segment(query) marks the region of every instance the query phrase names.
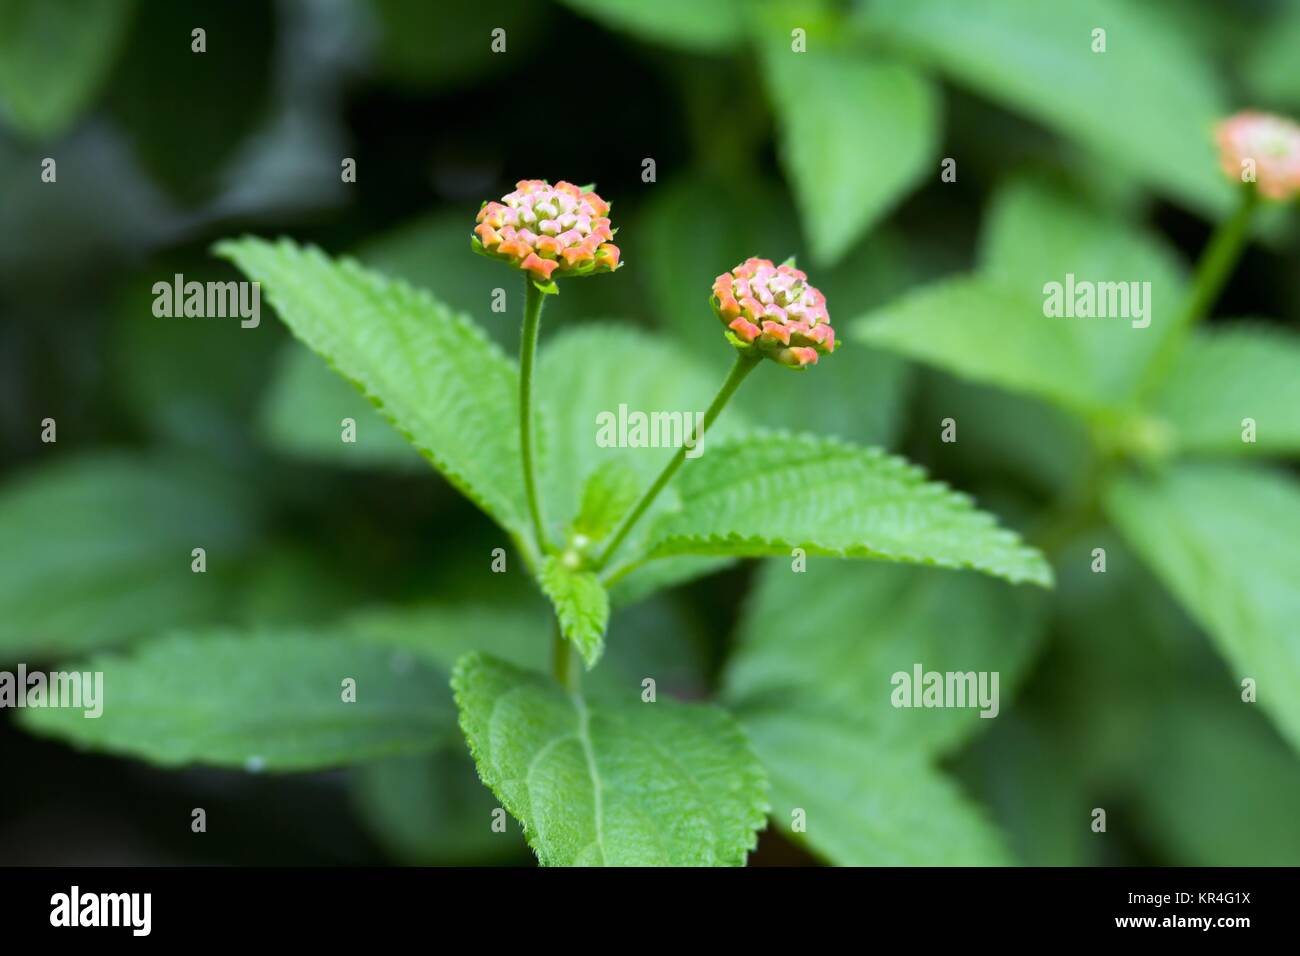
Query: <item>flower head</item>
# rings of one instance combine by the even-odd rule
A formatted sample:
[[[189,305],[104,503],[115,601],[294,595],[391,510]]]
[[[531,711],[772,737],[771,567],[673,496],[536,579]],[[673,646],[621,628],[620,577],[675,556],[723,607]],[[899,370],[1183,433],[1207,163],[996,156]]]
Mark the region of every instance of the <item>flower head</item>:
[[[808,283],[806,274],[790,264],[775,265],[770,260],[752,257],[715,280],[711,301],[714,310],[725,327],[728,340],[740,350],[757,352],[786,366],[800,368],[816,363],[820,355],[833,352],[836,342],[822,293]]]
[[[543,283],[562,277],[613,271],[619,267],[620,249],[611,242],[614,234],[608,216],[609,204],[596,193],[562,181],[553,186],[542,180],[520,180],[516,189],[500,200],[484,203],[478,214],[472,242],[475,251],[489,257],[505,261],[528,273],[534,280]]]
[[[1300,125],[1282,117],[1254,111],[1243,111],[1220,123],[1215,130],[1220,152],[1220,164],[1224,173],[1235,180],[1241,179],[1245,161],[1253,161],[1256,182],[1260,195],[1266,198],[1286,201],[1300,194]]]

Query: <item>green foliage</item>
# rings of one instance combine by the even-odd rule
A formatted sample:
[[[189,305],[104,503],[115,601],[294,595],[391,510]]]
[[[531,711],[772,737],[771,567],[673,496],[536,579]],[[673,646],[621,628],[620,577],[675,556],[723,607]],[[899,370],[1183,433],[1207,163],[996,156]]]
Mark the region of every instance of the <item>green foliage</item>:
[[[234,573],[254,542],[259,509],[249,490],[227,475],[189,459],[104,453],[62,459],[30,470],[0,490],[0,540],[11,559],[0,563],[0,659],[78,651],[149,634],[163,623],[174,626],[205,621],[220,615],[231,594]],[[207,572],[192,571],[192,550],[205,548]]]
[[[1189,338],[1153,402],[1161,415],[1175,430],[1175,441],[1182,452],[1221,455],[1300,455],[1300,336],[1260,324],[1238,323]],[[1256,426],[1255,441],[1243,441],[1243,420],[1253,419]]]
[[[0,109],[6,121],[26,137],[47,140],[63,134],[93,101],[119,50],[133,15],[134,0],[101,0],[92,4],[70,0],[0,0],[0,21],[5,27],[0,33]]]
[[[1300,700],[1287,689],[1300,685],[1300,641],[1294,623],[1300,615],[1300,552],[1292,545],[1300,534],[1300,488],[1280,474],[1223,464],[1187,464],[1150,478],[1125,477],[1112,484],[1105,499],[1110,515],[1129,543],[1207,631],[1231,665],[1231,681],[1223,686],[1224,695],[1240,694],[1240,682],[1248,677],[1257,683],[1259,705],[1272,717],[1292,746],[1300,750]]]
[[[619,522],[635,504],[640,494],[640,484],[637,473],[625,459],[611,459],[594,468],[584,483],[579,511],[573,522],[574,532],[595,541],[600,541],[613,531]]]
[[[314,248],[250,238],[220,243],[218,251],[266,289],[280,316],[298,336],[363,391],[368,399],[458,488],[506,529],[520,538],[528,534],[519,452],[515,367],[466,316],[448,311],[429,296],[400,282],[391,282],[349,260],[333,261]]]
[[[979,708],[899,709],[891,703],[892,676],[900,671],[910,677],[916,662],[931,672],[998,672],[1001,706],[1006,707],[1044,634],[1044,602],[1039,591],[1011,586],[980,576],[933,569],[813,559],[803,573],[795,573],[787,560],[771,560],[764,565],[740,628],[737,646],[726,671],[725,698],[739,709],[765,704],[825,715],[883,745],[926,755],[947,751],[978,731],[989,729],[996,721],[979,717]],[[797,654],[790,651],[791,634],[799,634]]]
[[[550,555],[544,560],[539,578],[543,590],[554,605],[559,625],[564,636],[576,646],[588,668],[594,667],[603,652],[604,638],[610,611],[608,594],[595,573],[571,568],[561,555]]]
[[[781,156],[796,197],[814,258],[821,265],[832,265],[929,171],[934,163],[940,119],[937,93],[926,78],[908,66],[855,52],[819,50],[815,53],[792,51],[787,39],[763,44],[763,65],[779,125]]]
[[[784,835],[804,842],[821,857],[840,866],[875,866],[1000,865],[1010,862],[1000,835],[953,783],[931,768],[922,756],[885,746],[870,736],[850,731],[834,720],[806,716],[789,708],[778,711],[741,714],[741,719],[771,777],[771,816]],[[792,830],[796,811],[803,811],[806,833]]]
[[[590,697],[583,693],[567,694],[550,679],[484,655],[470,654],[458,664],[452,682],[461,722],[482,779],[524,827],[527,840],[543,865],[740,865],[753,847],[767,807],[765,775],[736,723],[718,707],[663,700],[643,704],[635,684],[618,694]]]
[[[33,732],[69,741],[79,747],[136,757],[168,767],[196,763],[253,770],[309,770],[354,763],[391,754],[428,752],[454,732],[454,720],[447,703],[441,677],[429,668],[395,658],[391,652],[350,639],[318,633],[285,631],[246,636],[229,633],[182,633],[143,645],[128,656],[99,656],[73,666],[72,670],[103,673],[103,713],[92,720],[76,709],[27,709],[20,712],[23,725]],[[355,680],[355,701],[344,701],[344,680]]]
[[[862,6],[862,29],[980,94],[1002,103],[1103,154],[1121,175],[1134,175],[1154,191],[1203,211],[1226,209],[1230,189],[1218,174],[1210,132],[1214,122],[1226,113],[1227,98],[1217,76],[1169,11],[1160,6],[1112,0],[1089,0],[1077,3],[1045,3],[1035,0],[880,0]],[[1093,52],[1093,30],[1106,29],[1106,52]]]
[[[1016,534],[998,527],[993,517],[974,508],[969,500],[940,484],[927,482],[921,469],[874,449],[859,449],[831,439],[756,433],[741,441],[718,443],[683,470],[676,483],[682,508],[664,515],[653,527],[649,553],[656,556],[682,554],[755,556],[788,555],[798,546],[808,554],[867,558],[975,569],[1014,581],[1051,585],[1051,570],[1040,554],[1021,543]]]
[[[741,11],[745,0],[661,0],[652,6],[637,0],[562,0],[565,4],[582,14],[590,17],[613,29],[626,31],[640,38],[696,52],[719,51],[735,45],[742,33]]]

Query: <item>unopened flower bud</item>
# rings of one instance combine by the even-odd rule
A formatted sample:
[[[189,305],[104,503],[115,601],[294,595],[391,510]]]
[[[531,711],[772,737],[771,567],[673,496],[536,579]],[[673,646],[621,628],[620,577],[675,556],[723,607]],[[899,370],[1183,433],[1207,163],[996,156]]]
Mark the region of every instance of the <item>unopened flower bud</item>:
[[[471,241],[474,251],[487,257],[502,260],[526,272],[537,282],[545,283],[558,278],[616,271],[620,263],[620,250],[612,242],[614,231],[608,218],[609,204],[593,191],[585,191],[570,183],[562,181],[553,186],[542,180],[521,180],[515,190],[497,201],[483,203]]]
[[[1220,152],[1220,165],[1225,174],[1239,182],[1248,162],[1254,165],[1254,178],[1260,195],[1268,199],[1286,201],[1300,195],[1300,125],[1286,118],[1255,111],[1243,111],[1220,123],[1215,130]]]
[[[775,265],[768,259],[750,258],[731,271],[720,275],[714,282],[711,305],[726,329],[726,337],[736,348],[746,352],[755,351],[787,367],[802,368],[816,363],[820,355],[833,353],[836,341],[822,293],[808,283],[806,274],[790,264]]]

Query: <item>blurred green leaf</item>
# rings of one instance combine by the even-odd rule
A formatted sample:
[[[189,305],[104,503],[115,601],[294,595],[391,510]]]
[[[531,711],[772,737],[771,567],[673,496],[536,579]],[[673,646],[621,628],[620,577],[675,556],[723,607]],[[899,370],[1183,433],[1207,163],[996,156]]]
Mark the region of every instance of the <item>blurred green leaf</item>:
[[[940,124],[938,95],[927,79],[907,66],[852,52],[817,49],[795,53],[785,40],[764,45],[763,63],[778,122],[781,158],[792,185],[815,262],[828,266],[840,260],[853,244],[910,191],[928,171],[938,174],[935,154]]]
[[[86,718],[81,709],[24,709],[20,721],[29,731],[62,739],[78,747],[135,757],[168,767],[196,763],[253,770],[297,771],[344,765],[391,754],[427,752],[450,739],[455,727],[440,674],[379,648],[325,633],[284,631],[245,636],[220,631],[177,634],[139,646],[130,656],[99,656],[71,666],[73,670],[103,673],[103,712],[99,718]],[[355,680],[355,701],[344,701],[344,679]]]
[[[1119,411],[1135,393],[1143,371],[1181,302],[1183,283],[1178,261],[1162,244],[1116,220],[1095,213],[1065,195],[1030,181],[1020,181],[1004,189],[995,199],[986,222],[980,272],[928,285],[854,323],[853,332],[859,339],[939,366],[966,378],[1040,396],[1084,417]],[[1072,273],[1076,282],[1149,283],[1149,298],[1143,293],[1144,317],[1060,318],[1046,314],[1047,283],[1065,284]]]
[[[1011,862],[998,832],[948,778],[932,768],[921,755],[891,749],[867,736],[848,731],[834,721],[808,717],[790,708],[772,712],[742,713],[742,722],[772,780],[771,817],[782,834],[804,844],[831,863],[844,866],[973,866],[1002,865]],[[792,829],[797,820],[807,831]]]
[[[658,0],[652,5],[639,0],[561,0],[565,5],[611,29],[627,32],[642,39],[696,52],[715,52],[735,46],[743,34],[741,14],[744,0]]]
[[[1182,451],[1224,455],[1294,455],[1300,452],[1300,338],[1293,333],[1271,326],[1237,323],[1194,334],[1178,356],[1168,378],[1154,396],[1155,407],[1175,429],[1177,445]],[[1243,419],[1254,419],[1257,435],[1254,442],[1243,441]]]
[[[1120,175],[1135,174],[1156,192],[1205,213],[1228,209],[1231,189],[1219,172],[1211,133],[1213,124],[1227,112],[1227,97],[1212,67],[1187,40],[1178,20],[1158,5],[1118,0],[1081,0],[1069,3],[1044,3],[1039,0],[877,0],[863,6],[862,30],[978,92],[1025,114],[1101,153]],[[1093,30],[1105,29],[1105,52],[1093,52]]]
[[[337,374],[317,355],[297,342],[285,348],[269,388],[261,416],[261,426],[268,440],[275,449],[325,464],[396,469],[407,471],[427,468],[419,454],[360,392]],[[354,442],[343,442],[343,420],[351,418],[355,424]]]
[[[447,5],[420,0],[371,0],[379,21],[378,57],[386,77],[417,89],[444,89],[482,80],[514,63],[511,56],[528,52],[535,44],[545,16],[545,6],[535,0],[496,0],[492,3],[460,2],[452,9]],[[506,46],[503,53],[493,52],[493,30],[504,29]]]
[[[562,633],[579,651],[588,669],[593,668],[603,652],[605,631],[608,624],[610,610],[608,594],[595,573],[571,569],[560,555],[550,555],[544,559],[539,577],[541,587],[553,604]]]
[[[1300,106],[1300,70],[1296,69],[1295,55],[1300,46],[1300,5],[1293,2],[1283,6],[1274,19],[1266,25],[1260,25],[1251,31],[1254,47],[1243,63],[1243,77],[1253,98],[1271,106]]]
[[[481,783],[460,742],[455,749],[447,748],[429,756],[387,758],[357,766],[351,770],[352,794],[362,821],[395,860],[412,865],[477,865],[525,862],[528,850],[519,829],[512,824],[504,833],[493,830],[493,813],[499,803]]]
[[[543,865],[742,865],[762,826],[766,807],[766,778],[735,721],[718,707],[665,700],[643,703],[635,689],[615,697],[568,693],[548,678],[480,654],[470,654],[458,664],[452,682],[463,728],[482,779],[523,826],[529,842]]]
[[[1294,623],[1300,619],[1300,523],[1300,488],[1290,479],[1279,474],[1237,465],[1187,464],[1152,478],[1122,477],[1107,489],[1106,504],[1109,514],[1127,540],[1209,634],[1231,666],[1233,682],[1222,688],[1225,695],[1239,695],[1241,679],[1252,678],[1257,684],[1259,705],[1275,720],[1284,736],[1300,751],[1300,698],[1291,691],[1300,684],[1300,635]]]
[[[0,0],[0,95],[0,109],[8,123],[25,136],[46,141],[64,133],[93,102],[116,57],[131,21],[134,8],[133,0]]]
[[[683,554],[748,556],[789,555],[796,546],[810,555],[865,558],[980,570],[1015,582],[1028,581],[1050,587],[1052,571],[1038,551],[1023,545],[1015,534],[998,526],[995,517],[975,509],[969,499],[940,484],[927,482],[921,469],[875,449],[858,448],[834,440],[777,433],[754,433],[741,440],[714,443],[698,460],[689,463],[676,478],[675,487],[681,499],[680,509],[666,513],[652,528],[648,554],[655,557]]]
[[[602,540],[615,529],[620,519],[634,506],[642,491],[641,483],[636,472],[625,459],[611,459],[599,466],[589,475],[584,485],[578,514],[573,523],[574,532],[595,541]]]
[[[260,281],[283,321],[303,340],[360,389],[458,489],[515,536],[526,539],[528,526],[519,458],[516,368],[465,315],[453,313],[428,295],[399,282],[391,282],[348,259],[332,260],[315,247],[300,247],[285,239],[275,244],[253,238],[219,243],[217,253],[233,261],[251,279]]]
[[[918,753],[947,752],[976,732],[988,730],[995,720],[982,717],[975,699],[968,708],[894,708],[892,675],[901,672],[911,678],[915,664],[934,672],[997,672],[997,706],[1006,710],[1044,634],[1044,600],[1037,590],[1013,587],[981,576],[932,569],[813,559],[803,573],[794,573],[788,560],[766,561],[756,583],[726,675],[726,700],[740,711],[764,702],[830,717],[879,743]]]
[[[0,567],[0,659],[83,650],[147,634],[155,629],[221,618],[232,591],[232,578],[250,549],[260,512],[250,491],[219,469],[192,460],[119,454],[84,455],[33,468],[6,485],[0,495],[0,537],[8,557]],[[191,568],[193,548],[205,548],[207,572],[195,573]]]

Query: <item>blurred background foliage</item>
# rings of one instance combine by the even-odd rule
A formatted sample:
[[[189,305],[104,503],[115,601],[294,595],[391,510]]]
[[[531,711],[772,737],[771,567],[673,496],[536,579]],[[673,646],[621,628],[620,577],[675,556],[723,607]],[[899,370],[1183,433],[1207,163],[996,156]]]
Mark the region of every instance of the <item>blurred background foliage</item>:
[[[1244,105],[1300,114],[1300,3],[1277,0],[1079,0],[563,0],[0,1],[0,664],[54,665],[134,644],[166,660],[176,635],[287,628],[304,636],[360,635],[386,654],[411,654],[413,695],[427,667],[436,694],[456,653],[478,646],[539,665],[545,659],[549,613],[522,575],[487,572],[500,534],[269,314],[254,331],[230,320],[160,319],[151,314],[153,282],[235,278],[208,248],[229,234],[292,235],[428,289],[514,349],[519,308],[490,309],[503,270],[468,252],[476,207],[526,176],[594,183],[611,201],[627,268],[610,278],[566,285],[544,332],[600,318],[660,330],[720,377],[730,356],[705,301],[713,276],[749,255],[798,256],[826,293],[838,329],[944,277],[1011,275],[1030,289],[1075,263],[1135,263],[1172,299],[1232,193],[1217,171],[1210,132],[1214,120]],[[772,567],[741,565],[621,608],[611,624],[609,657],[591,680],[657,679],[662,693],[719,697],[740,711],[773,775],[774,824],[762,837],[754,863],[1016,861],[1040,864],[1256,864],[1300,861],[1298,722],[1237,702],[1240,656],[1228,666],[1199,626],[1139,558],[1169,532],[1170,517],[1134,494],[1116,505],[1148,520],[1137,548],[1093,520],[1053,538],[1058,590],[1047,598],[970,575],[820,560],[800,579]],[[273,776],[230,765],[166,770],[28,735],[2,716],[0,758],[13,785],[0,793],[0,863],[309,862],[511,863],[529,859],[514,822],[504,838],[485,826],[495,800],[477,782],[458,736],[346,770]],[[1145,342],[1106,334],[1088,343],[1092,365],[1043,367],[1035,381],[1005,381],[999,360],[1018,346],[971,312],[971,341],[938,372],[924,346],[881,351],[855,340],[809,375],[768,375],[735,410],[752,423],[818,431],[900,451],[1020,528],[1036,528],[1078,484],[1090,464],[1089,430],[1066,411],[1124,383]],[[1295,221],[1267,219],[1216,311],[1280,330],[1300,313]],[[937,669],[1000,669],[1002,715],[920,711],[904,728],[880,688],[915,660]],[[1300,593],[1296,538],[1268,537],[1269,514],[1206,532],[1224,568],[1273,568],[1253,597],[1281,615]],[[224,680],[256,702],[289,687],[248,678],[303,663],[269,659],[206,672],[177,690],[195,727],[222,719],[209,692]],[[1195,455],[1199,390],[1186,385],[1163,409]],[[838,823],[797,843],[780,815],[793,805]],[[1294,400],[1267,456],[1284,461],[1300,450]],[[822,743],[812,755],[772,712],[793,706]],[[1293,617],[1273,656],[1285,685],[1300,658]],[[947,827],[948,813],[981,815],[993,836]],[[210,837],[189,833],[190,807],[209,808]],[[337,422],[351,415],[365,440],[342,446]],[[208,548],[209,574],[190,574],[193,541]],[[1107,574],[1087,570],[1099,541],[1108,549]],[[1108,833],[1089,831],[1092,807],[1107,808]],[[790,56],[792,29],[806,30],[808,54]],[[941,418],[960,423],[956,444],[939,441]],[[1104,59],[1089,50],[1096,26],[1108,30]],[[356,159],[357,182],[340,182],[342,158]],[[57,160],[57,183],[41,182],[43,158]],[[957,159],[956,182],[940,182],[943,158]],[[57,421],[57,444],[41,443],[44,418]],[[190,52],[193,28],[206,30],[206,53]],[[491,52],[493,29],[506,29],[506,53]],[[1294,398],[1295,364],[1277,371]],[[160,745],[153,762],[187,763]],[[977,309],[964,298],[927,306]]]

